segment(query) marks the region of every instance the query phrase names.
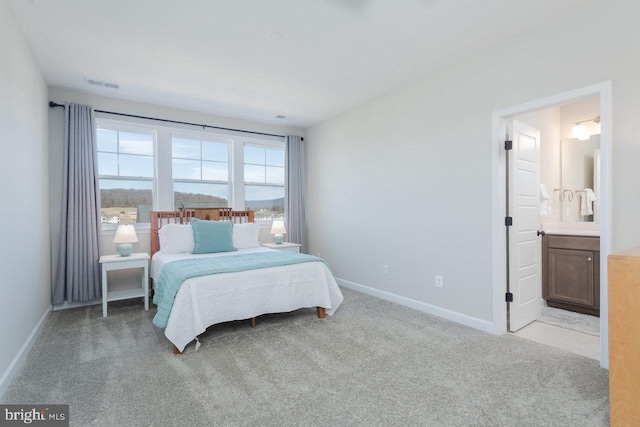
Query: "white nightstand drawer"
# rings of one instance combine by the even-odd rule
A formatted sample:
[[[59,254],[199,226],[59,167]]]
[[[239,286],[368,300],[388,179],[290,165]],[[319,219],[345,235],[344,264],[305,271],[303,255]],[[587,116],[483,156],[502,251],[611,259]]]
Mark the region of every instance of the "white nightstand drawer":
[[[272,249],[291,252],[300,253],[301,249],[301,245],[296,243],[285,242],[281,244],[269,243],[263,243],[262,246]]]

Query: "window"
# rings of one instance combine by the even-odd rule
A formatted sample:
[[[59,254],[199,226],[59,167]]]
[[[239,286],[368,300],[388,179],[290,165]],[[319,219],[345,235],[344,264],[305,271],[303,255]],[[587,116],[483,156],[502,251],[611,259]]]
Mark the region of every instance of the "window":
[[[271,221],[277,219],[283,219],[284,215],[285,189],[285,153],[283,144],[271,144],[245,143],[244,150],[244,179],[245,209],[254,210],[256,219],[262,221]]]
[[[101,126],[99,122],[97,130],[98,167],[101,204],[101,220],[103,224],[134,223],[148,223],[153,204],[154,154],[154,147],[155,133],[151,131],[128,130],[118,127]]]
[[[185,207],[228,207],[230,190],[229,179],[230,170],[229,165],[229,142],[199,139],[184,137],[172,136],[172,171],[174,198],[174,208]]]
[[[230,207],[236,210],[254,210],[256,222],[268,223],[276,219],[283,219],[285,211],[286,165],[285,144],[276,138],[247,138],[229,134],[166,126],[159,124],[135,123],[98,117],[96,121],[100,194],[102,206],[102,222],[105,228],[110,228],[110,224],[129,223],[139,223],[148,225],[150,210],[169,211],[184,207]]]

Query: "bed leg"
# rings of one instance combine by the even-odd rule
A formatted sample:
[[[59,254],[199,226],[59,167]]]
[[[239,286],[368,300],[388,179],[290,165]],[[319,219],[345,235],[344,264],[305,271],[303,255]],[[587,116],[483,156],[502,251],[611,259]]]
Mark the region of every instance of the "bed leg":
[[[181,353],[181,351],[174,345],[173,351],[174,355],[180,355]]]
[[[321,307],[317,307],[317,317],[322,319],[325,318],[325,308]]]
[[[251,324],[251,328],[255,328],[256,326],[256,318],[254,317],[250,319]]]

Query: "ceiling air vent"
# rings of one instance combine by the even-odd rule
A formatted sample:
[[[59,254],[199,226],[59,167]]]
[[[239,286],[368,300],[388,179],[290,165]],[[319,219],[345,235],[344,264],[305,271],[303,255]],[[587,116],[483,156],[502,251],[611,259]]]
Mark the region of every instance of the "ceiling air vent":
[[[114,89],[118,89],[119,85],[111,83],[99,81],[91,79],[86,79],[86,83],[92,85],[96,86],[109,88]]]

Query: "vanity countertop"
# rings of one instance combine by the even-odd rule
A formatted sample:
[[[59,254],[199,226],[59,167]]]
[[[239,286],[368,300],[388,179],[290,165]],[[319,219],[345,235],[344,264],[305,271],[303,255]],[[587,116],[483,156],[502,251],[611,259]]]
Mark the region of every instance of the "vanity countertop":
[[[588,236],[597,237],[601,236],[599,231],[582,230],[555,230],[553,231],[547,231],[544,233],[551,235],[562,235],[583,236]]]
[[[565,222],[563,223],[545,223],[541,225],[546,234],[580,236],[585,236],[600,237],[600,223],[582,222]]]

